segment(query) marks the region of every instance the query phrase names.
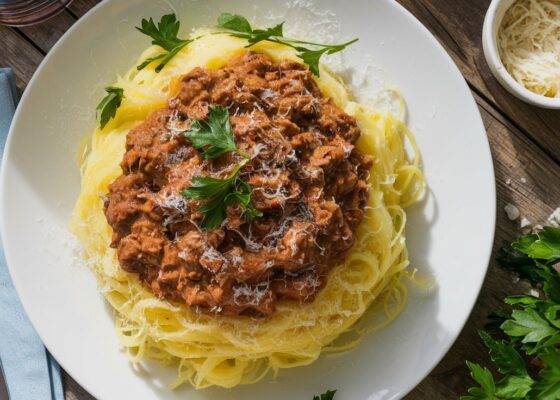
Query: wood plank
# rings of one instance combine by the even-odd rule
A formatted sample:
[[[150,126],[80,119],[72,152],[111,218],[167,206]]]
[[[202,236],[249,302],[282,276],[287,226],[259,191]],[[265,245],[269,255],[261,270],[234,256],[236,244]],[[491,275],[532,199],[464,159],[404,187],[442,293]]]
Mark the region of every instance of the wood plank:
[[[42,53],[38,50],[23,37],[12,29],[4,26],[0,26],[0,37],[2,37],[2,51],[0,51],[0,66],[10,67],[14,70],[19,97],[23,91],[31,77],[43,58]]]
[[[417,17],[434,35],[442,44],[452,57],[471,86],[488,100],[492,105],[498,109],[524,133],[533,139],[546,152],[555,160],[560,161],[560,137],[558,133],[560,125],[560,112],[531,106],[517,99],[503,88],[492,75],[484,58],[481,40],[483,22],[490,0],[397,0]]]
[[[17,28],[21,33],[45,53],[47,53],[50,49],[67,30],[73,25],[76,19],[66,10],[52,18],[39,24],[26,27]]]
[[[78,17],[82,16],[86,13],[93,7],[98,4],[101,0],[74,0],[68,7],[68,8],[72,13]]]
[[[508,219],[504,211],[504,206],[509,203],[515,204],[524,216],[535,223],[543,224],[553,209],[560,205],[560,187],[554,183],[560,181],[560,168],[521,132],[481,97],[475,95],[487,130],[494,160],[497,186],[497,226],[494,244],[494,254],[505,243],[520,235],[519,222],[513,222]],[[527,293],[530,285],[521,281],[515,282],[515,277],[492,260],[481,294],[471,315],[456,343],[436,368],[406,399],[411,400],[458,399],[460,395],[464,395],[472,383],[464,360],[469,360],[490,365],[486,350],[477,333],[488,321],[487,317],[493,311],[503,307],[502,300],[509,295]]]
[[[65,400],[95,400],[95,398],[91,395],[84,389],[71,377],[67,373],[63,371],[63,384],[65,395]]]

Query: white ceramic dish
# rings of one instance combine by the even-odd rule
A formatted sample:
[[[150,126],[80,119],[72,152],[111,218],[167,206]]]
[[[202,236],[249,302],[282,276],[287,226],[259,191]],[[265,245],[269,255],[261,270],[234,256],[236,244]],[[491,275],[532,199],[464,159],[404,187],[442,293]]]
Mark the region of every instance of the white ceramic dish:
[[[530,104],[544,108],[555,109],[560,109],[560,98],[551,98],[537,94],[529,90],[515,80],[509,73],[503,64],[500,57],[497,45],[497,37],[499,28],[506,12],[514,3],[517,0],[493,0],[489,7],[484,21],[482,39],[484,54],[491,71],[495,77],[505,89],[518,98]]]
[[[203,1],[110,1],[102,2],[77,23],[49,53],[25,91],[11,128],[0,176],[0,226],[11,275],[27,313],[49,350],[69,373],[94,396],[101,399],[264,399],[307,399],[327,389],[338,389],[337,400],[400,399],[428,374],[454,342],[472,309],[485,275],[493,240],[495,216],[495,187],[491,155],[480,115],[463,77],[440,45],[414,17],[392,0],[353,1],[351,5],[335,0],[322,0],[316,5],[321,15],[333,17],[324,10],[332,10],[340,24],[341,38],[360,37],[360,41],[344,55],[350,68],[346,75],[355,77],[370,63],[373,67],[365,70],[371,80],[353,82],[365,93],[384,82],[398,86],[409,103],[410,124],[419,142],[430,192],[425,201],[409,210],[408,233],[411,261],[423,271],[435,274],[439,288],[429,295],[413,295],[407,308],[394,324],[364,340],[356,350],[337,356],[324,356],[313,365],[282,372],[274,382],[271,377],[255,385],[228,390],[215,389],[196,391],[188,387],[172,392],[166,386],[176,371],[149,362],[133,369],[118,346],[111,315],[88,268],[76,256],[66,226],[80,185],[75,152],[80,138],[94,126],[94,107],[103,94],[102,88],[130,66],[150,41],[134,29],[143,17],[157,17],[173,9],[183,24],[183,30],[212,23],[221,11],[232,11],[248,15],[287,14],[288,26],[295,15],[312,14],[301,0],[288,7],[284,2],[240,0],[234,3],[225,0]],[[312,31],[320,30],[318,26],[306,25]]]

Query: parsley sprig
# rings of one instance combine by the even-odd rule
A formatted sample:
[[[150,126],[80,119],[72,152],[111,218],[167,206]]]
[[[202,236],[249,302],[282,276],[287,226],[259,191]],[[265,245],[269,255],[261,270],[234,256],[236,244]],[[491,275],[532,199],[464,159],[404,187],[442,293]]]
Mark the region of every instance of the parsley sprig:
[[[110,86],[105,88],[107,94],[101,101],[96,108],[96,118],[100,124],[100,128],[103,129],[110,119],[114,118],[117,110],[121,104],[122,100],[124,96],[124,92],[122,88],[114,87]]]
[[[162,16],[156,27],[152,17],[148,20],[142,18],[141,27],[136,27],[137,30],[152,38],[152,44],[159,46],[164,49],[167,53],[162,53],[147,59],[136,67],[141,70],[154,61],[161,60],[154,70],[159,73],[168,62],[184,47],[194,40],[188,39],[179,39],[177,36],[180,26],[180,22],[176,19],[175,13]]]
[[[319,395],[317,395],[313,397],[313,400],[333,400],[336,390],[329,390]]]
[[[241,15],[228,13],[222,13],[218,18],[218,25],[222,28],[229,30],[231,35],[240,38],[247,39],[249,43],[248,47],[265,40],[285,45],[293,48],[298,51],[297,55],[304,63],[308,65],[311,72],[316,76],[320,76],[319,62],[321,57],[325,54],[333,54],[341,51],[351,44],[357,41],[357,38],[342,44],[334,45],[317,43],[295,39],[285,38],[283,34],[283,22],[271,28],[263,29],[253,29],[247,19]],[[305,46],[312,46],[310,48]]]
[[[467,362],[471,375],[479,386],[469,389],[469,396],[462,397],[463,400],[551,400],[560,399],[560,274],[555,266],[560,262],[560,228],[546,227],[537,233],[522,237],[500,251],[498,259],[501,265],[515,272],[522,278],[542,288],[544,298],[527,295],[511,296],[505,299],[505,303],[516,308],[509,313],[500,312],[505,316],[499,329],[508,340],[496,340],[484,330],[479,334],[490,351],[490,357],[502,377],[496,382],[491,372],[477,364]],[[537,376],[529,374],[524,361],[528,358],[533,358],[533,364],[543,365]]]
[[[234,152],[242,156],[243,160],[226,179],[196,176],[191,179],[191,185],[182,191],[183,196],[197,200],[207,200],[197,211],[205,215],[200,226],[206,230],[212,230],[220,226],[226,217],[227,208],[236,204],[241,204],[245,209],[244,215],[249,218],[261,217],[263,213],[253,207],[251,202],[252,186],[238,177],[239,170],[250,161],[250,156],[240,151],[234,143],[232,129],[227,108],[219,106],[210,106],[207,121],[197,120],[193,121],[191,128],[185,134],[196,149],[203,149],[203,157],[210,159],[216,158],[228,152]]]
[[[238,178],[237,174],[241,168],[245,165],[248,160],[247,159],[240,163],[236,168],[226,179],[220,179],[209,177],[195,177],[191,179],[191,186],[183,190],[182,194],[186,197],[206,201],[197,211],[205,215],[201,224],[201,228],[205,230],[213,230],[220,226],[226,217],[226,211],[228,207],[239,203],[245,207],[245,215],[249,218],[262,217],[262,212],[254,208],[251,202],[251,198],[252,188],[250,184]]]

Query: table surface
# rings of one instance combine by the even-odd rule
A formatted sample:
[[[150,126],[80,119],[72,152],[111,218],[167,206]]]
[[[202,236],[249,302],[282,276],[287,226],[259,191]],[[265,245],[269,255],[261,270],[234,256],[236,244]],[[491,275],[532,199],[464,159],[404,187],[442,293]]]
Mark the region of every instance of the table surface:
[[[510,221],[503,210],[507,203],[515,204],[525,217],[534,224],[543,224],[554,209],[560,205],[560,185],[552,184],[560,175],[560,111],[545,110],[530,106],[518,100],[505,91],[493,77],[484,59],[481,42],[483,19],[490,0],[398,0],[428,28],[447,50],[463,74],[477,103],[486,128],[493,156],[497,188],[497,222],[494,252],[502,245],[520,234],[519,221]],[[484,325],[490,312],[500,307],[503,298],[508,295],[526,292],[529,288],[522,282],[516,282],[511,275],[492,261],[481,294],[465,327],[452,349],[423,382],[408,395],[405,399],[458,399],[472,383],[465,365],[465,359],[488,364],[487,352],[476,334]],[[13,67],[20,96],[35,70],[48,51],[63,34],[99,0],[75,0],[63,13],[39,25],[22,28],[0,27],[2,46],[0,53],[0,67]],[[66,399],[93,399],[69,375],[63,374]]]

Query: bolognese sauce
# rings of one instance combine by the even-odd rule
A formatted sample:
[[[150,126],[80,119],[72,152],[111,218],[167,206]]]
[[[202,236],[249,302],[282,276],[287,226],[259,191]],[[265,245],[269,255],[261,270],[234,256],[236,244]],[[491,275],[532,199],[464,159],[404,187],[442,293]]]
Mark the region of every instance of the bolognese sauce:
[[[105,201],[105,215],[113,231],[111,246],[117,249],[119,263],[124,270],[135,274],[157,297],[186,304],[197,310],[229,315],[267,316],[273,314],[277,301],[311,302],[326,282],[329,271],[343,260],[351,247],[368,198],[368,176],[373,160],[355,148],[360,131],[354,119],[322,95],[311,74],[304,64],[292,61],[275,62],[262,53],[247,52],[234,58],[224,67],[214,71],[196,68],[181,78],[177,92],[165,108],[154,112],[142,123],[127,134],[125,153],[121,165],[123,174],[110,185]],[[201,229],[200,201],[184,197],[181,193],[195,176],[226,178],[238,162],[236,153],[224,154],[215,159],[206,159],[194,148],[185,134],[193,121],[207,119],[209,107],[215,105],[227,107],[236,147],[251,157],[238,174],[252,186],[251,203],[263,216],[248,220],[241,204],[227,208],[227,217],[219,228],[208,231]]]

